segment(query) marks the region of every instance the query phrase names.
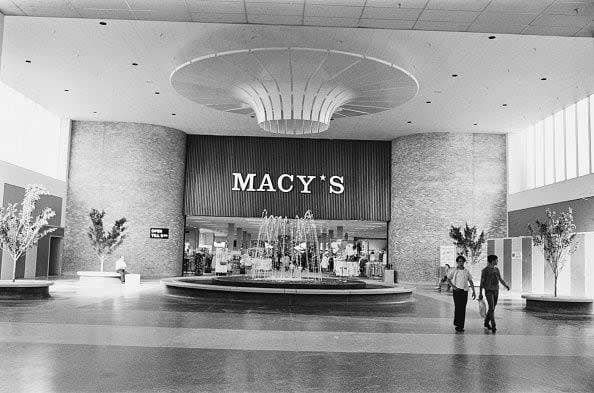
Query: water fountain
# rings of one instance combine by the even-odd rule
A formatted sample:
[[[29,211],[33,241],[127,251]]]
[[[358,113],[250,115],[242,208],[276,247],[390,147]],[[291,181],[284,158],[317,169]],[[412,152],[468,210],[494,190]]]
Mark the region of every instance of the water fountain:
[[[262,304],[299,305],[349,305],[392,304],[406,302],[412,300],[412,289],[399,288],[384,284],[343,277],[329,277],[322,272],[319,261],[320,247],[318,240],[318,231],[312,212],[308,210],[303,216],[290,219],[286,217],[269,215],[265,209],[262,215],[257,238],[257,247],[248,250],[248,254],[242,262],[246,267],[246,274],[230,276],[202,277],[181,277],[162,280],[168,295],[182,296],[207,299],[216,302],[242,302]],[[280,265],[278,260],[279,253],[282,257]],[[287,265],[287,258],[290,258],[291,264]]]

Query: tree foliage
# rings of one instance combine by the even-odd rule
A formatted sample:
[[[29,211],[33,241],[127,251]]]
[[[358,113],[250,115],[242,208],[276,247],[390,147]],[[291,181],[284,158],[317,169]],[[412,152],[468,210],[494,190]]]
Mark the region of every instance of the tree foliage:
[[[44,228],[55,214],[53,210],[48,207],[42,210],[38,216],[33,216],[35,205],[42,195],[47,195],[48,193],[43,186],[35,184],[26,186],[25,196],[21,205],[21,210],[18,212],[18,203],[12,204],[8,204],[6,208],[0,207],[0,248],[5,249],[13,260],[12,282],[15,282],[16,265],[19,258],[31,247],[37,244],[38,240],[57,229],[55,228]]]
[[[483,230],[479,235],[476,225],[471,227],[466,223],[464,228],[460,227],[451,226],[449,233],[450,238],[452,238],[453,242],[456,246],[459,255],[463,255],[473,264],[477,263],[480,259],[482,254],[482,248],[486,240],[484,232]]]
[[[557,280],[560,272],[564,266],[568,256],[574,252],[577,246],[575,229],[576,230],[573,220],[573,212],[571,208],[568,208],[568,212],[562,212],[558,217],[556,212],[546,208],[546,218],[542,221],[537,219],[534,225],[530,224],[528,226],[529,233],[532,237],[534,245],[540,248],[554,275],[555,282],[554,291],[554,296],[557,296]]]
[[[124,231],[127,229],[125,225],[127,220],[124,217],[116,220],[110,231],[106,232],[104,228],[103,219],[106,213],[93,208],[89,214],[92,225],[88,229],[87,234],[91,242],[91,245],[98,255],[101,263],[101,271],[103,271],[105,256],[111,254],[120,246],[127,235]]]

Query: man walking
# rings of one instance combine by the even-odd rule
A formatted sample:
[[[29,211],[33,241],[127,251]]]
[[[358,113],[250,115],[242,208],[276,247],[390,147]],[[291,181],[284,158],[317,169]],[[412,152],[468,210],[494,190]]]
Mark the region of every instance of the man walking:
[[[500,271],[496,266],[498,262],[498,257],[495,255],[488,255],[487,259],[488,265],[482,270],[479,291],[479,300],[482,300],[483,296],[482,291],[485,290],[485,295],[488,305],[488,309],[486,317],[484,321],[484,327],[491,329],[494,334],[496,331],[496,325],[494,315],[494,311],[498,300],[499,286],[499,282],[509,291],[510,288],[501,277]]]
[[[464,266],[466,260],[464,256],[460,255],[456,258],[457,267],[456,269],[452,269],[448,275],[448,282],[453,290],[453,296],[455,307],[454,325],[456,326],[455,330],[458,332],[464,332],[465,315],[468,298],[468,292],[469,288],[472,289],[472,298],[475,299],[476,297],[474,286],[471,274]]]

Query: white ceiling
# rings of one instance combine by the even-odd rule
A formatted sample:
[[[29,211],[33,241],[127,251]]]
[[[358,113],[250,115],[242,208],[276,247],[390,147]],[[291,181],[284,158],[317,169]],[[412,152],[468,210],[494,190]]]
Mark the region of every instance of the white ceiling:
[[[380,28],[415,30],[467,31],[472,32],[574,36],[592,37],[592,18],[594,14],[594,6],[591,1],[580,0],[212,0],[208,1],[198,0],[0,0],[0,11],[7,15],[46,17],[172,21],[179,22],[230,23]]]
[[[186,227],[191,228],[198,228],[203,232],[214,232],[216,237],[226,237],[228,230],[228,224],[232,222],[235,226],[235,230],[239,228],[251,234],[253,239],[258,236],[259,230],[263,220],[259,218],[225,217],[214,217],[188,216],[186,220]],[[343,234],[348,234],[349,238],[387,239],[387,222],[344,220],[314,220],[318,233],[327,233],[331,229],[336,237],[338,225],[343,227]]]
[[[286,46],[341,50],[375,57],[400,66],[412,73],[419,82],[419,92],[414,99],[397,108],[376,114],[335,120],[319,138],[389,140],[401,135],[422,132],[506,132],[524,127],[594,92],[594,51],[592,38],[513,35],[497,34],[495,39],[489,39],[490,34],[474,33],[312,27],[215,24],[118,20],[109,20],[102,26],[98,20],[5,16],[1,80],[45,107],[61,115],[80,120],[141,122],[168,126],[193,134],[268,136],[249,116],[221,112],[204,107],[179,95],[170,84],[170,74],[178,66],[194,58],[218,52],[238,49]]]

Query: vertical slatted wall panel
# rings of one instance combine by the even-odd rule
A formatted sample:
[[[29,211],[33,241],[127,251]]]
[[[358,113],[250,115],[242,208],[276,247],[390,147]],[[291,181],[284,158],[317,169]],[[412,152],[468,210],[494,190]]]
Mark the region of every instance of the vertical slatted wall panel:
[[[185,215],[259,217],[265,208],[271,214],[292,217],[296,215],[302,216],[307,209],[311,210],[316,218],[386,221],[390,219],[390,152],[391,146],[390,142],[336,140],[197,136],[188,136],[186,176]],[[294,175],[293,190],[287,193],[279,192],[262,192],[232,191],[234,171],[245,176],[249,173],[256,173],[254,188],[258,188],[265,173],[270,173],[275,189],[278,176],[284,173]],[[344,176],[344,194],[329,194],[331,176]],[[301,183],[296,175],[317,176],[310,185],[311,194],[300,193]],[[327,176],[325,183],[319,179],[322,174]],[[290,183],[285,179],[285,188]]]

